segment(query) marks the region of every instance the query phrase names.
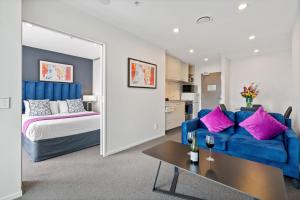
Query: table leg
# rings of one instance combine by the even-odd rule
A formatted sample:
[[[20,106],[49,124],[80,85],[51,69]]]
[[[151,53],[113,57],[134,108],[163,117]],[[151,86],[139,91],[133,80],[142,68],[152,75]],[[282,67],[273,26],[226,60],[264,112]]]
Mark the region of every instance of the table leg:
[[[170,190],[170,192],[175,192],[178,180],[179,175],[179,171],[177,167],[174,167],[174,175]]]
[[[161,161],[160,160],[158,167],[154,183],[153,187],[153,191],[156,192],[162,193],[164,194],[173,196],[178,197],[183,199],[198,200],[203,200],[203,199],[178,193],[175,192],[178,180],[179,175],[179,171],[177,167],[174,167],[174,175],[170,189],[171,190],[164,190],[156,187],[157,180],[159,175],[161,165]]]
[[[159,164],[156,175],[153,187],[153,192],[156,188],[156,184],[159,173],[161,165],[161,161],[159,161]]]

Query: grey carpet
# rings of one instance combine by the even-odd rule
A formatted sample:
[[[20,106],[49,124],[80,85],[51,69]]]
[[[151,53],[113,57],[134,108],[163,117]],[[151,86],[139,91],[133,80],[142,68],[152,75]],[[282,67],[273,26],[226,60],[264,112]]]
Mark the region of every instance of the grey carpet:
[[[180,130],[178,129],[173,131],[166,136],[112,156],[105,158],[99,157],[99,146],[94,147],[38,163],[32,163],[27,157],[26,153],[23,152],[23,189],[24,195],[20,200],[90,200],[120,199],[141,200],[164,199],[178,199],[176,198],[152,192],[152,189],[156,171],[158,165],[158,161],[141,153],[145,149],[168,140],[180,141]],[[235,200],[246,200],[251,198],[245,195],[211,182],[191,175],[184,172],[180,172],[178,186],[176,191],[210,200],[230,199]],[[173,168],[169,165],[163,164],[158,182],[158,186],[168,188],[172,179]],[[286,178],[286,184],[289,200],[300,199],[300,191],[293,188],[290,180]]]

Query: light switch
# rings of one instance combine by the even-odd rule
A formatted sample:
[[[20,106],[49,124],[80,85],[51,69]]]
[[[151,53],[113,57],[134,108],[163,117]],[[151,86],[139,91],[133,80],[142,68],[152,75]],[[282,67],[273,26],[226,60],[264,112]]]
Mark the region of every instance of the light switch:
[[[10,98],[8,97],[0,97],[0,109],[9,109],[10,107]]]

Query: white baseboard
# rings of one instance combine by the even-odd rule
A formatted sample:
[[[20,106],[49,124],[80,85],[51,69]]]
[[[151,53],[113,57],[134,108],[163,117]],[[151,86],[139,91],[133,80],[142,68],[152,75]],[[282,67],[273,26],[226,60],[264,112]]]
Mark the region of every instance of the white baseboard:
[[[165,134],[160,134],[162,135],[158,135],[144,140],[140,141],[134,143],[118,149],[108,152],[104,155],[104,157],[112,155],[120,152],[131,148],[136,146],[150,141],[161,137],[165,136]]]
[[[0,200],[13,200],[22,196],[22,190],[21,190],[16,193],[12,194],[2,197],[0,197]]]

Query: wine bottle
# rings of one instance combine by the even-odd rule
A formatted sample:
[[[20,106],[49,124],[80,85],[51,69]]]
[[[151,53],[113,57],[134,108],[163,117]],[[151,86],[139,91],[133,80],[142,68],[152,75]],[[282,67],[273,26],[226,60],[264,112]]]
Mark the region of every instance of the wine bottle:
[[[199,158],[198,146],[197,145],[196,136],[195,138],[194,136],[193,141],[191,145],[190,159],[192,163],[197,163]]]

